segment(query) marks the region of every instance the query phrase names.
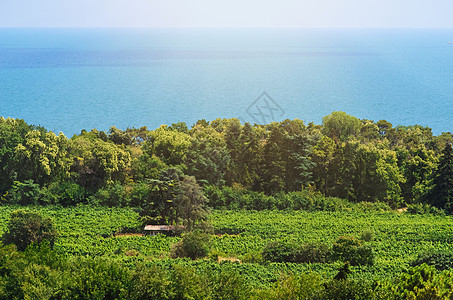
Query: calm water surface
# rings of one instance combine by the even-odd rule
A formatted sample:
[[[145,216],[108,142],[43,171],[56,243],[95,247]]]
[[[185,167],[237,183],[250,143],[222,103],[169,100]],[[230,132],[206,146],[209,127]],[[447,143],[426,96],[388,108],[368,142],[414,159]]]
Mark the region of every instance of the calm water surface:
[[[119,128],[146,126],[152,128],[184,120],[190,125],[201,119],[211,120],[218,117],[238,117],[243,121],[254,122],[255,118],[247,113],[247,108],[265,91],[282,110],[265,118],[267,122],[289,118],[296,118],[320,124],[323,116],[339,109],[360,118],[375,120],[385,119],[396,125],[411,125],[418,124],[431,127],[436,134],[453,129],[453,46],[447,43],[453,40],[453,30],[404,30],[378,29],[374,30],[280,29],[215,30],[191,29],[0,29],[0,115],[24,119],[29,123],[42,125],[55,132],[63,131],[68,137],[85,129],[107,130],[113,125]]]

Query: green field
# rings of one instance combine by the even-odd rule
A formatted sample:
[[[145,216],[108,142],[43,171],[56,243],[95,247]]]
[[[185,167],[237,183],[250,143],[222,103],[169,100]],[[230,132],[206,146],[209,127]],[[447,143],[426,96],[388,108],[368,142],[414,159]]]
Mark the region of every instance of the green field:
[[[451,250],[453,246],[453,218],[449,216],[419,215],[397,212],[316,212],[294,211],[213,211],[210,216],[216,234],[213,238],[213,250],[227,257],[235,257],[245,261],[249,258],[258,255],[266,244],[273,241],[295,241],[299,243],[322,242],[331,246],[339,236],[350,236],[359,237],[365,230],[374,232],[374,239],[368,242],[375,254],[375,264],[371,266],[358,266],[352,268],[354,278],[373,279],[391,278],[406,270],[419,253],[437,250]],[[178,241],[178,237],[117,235],[122,232],[140,232],[141,226],[138,214],[129,208],[104,208],[85,206],[66,208],[48,206],[46,207],[25,207],[26,210],[36,210],[53,217],[57,225],[60,235],[55,244],[55,249],[68,255],[99,256],[113,258],[132,266],[139,261],[144,261],[150,264],[169,265],[174,263],[194,266],[201,272],[219,269],[235,269],[248,278],[250,284],[255,287],[268,285],[276,280],[284,273],[299,273],[311,270],[319,273],[325,277],[333,277],[341,262],[309,264],[281,263],[235,263],[225,262],[220,264],[216,261],[207,259],[195,261],[184,259],[173,260],[169,258],[170,245]],[[14,206],[0,206],[1,234],[5,229],[5,222],[9,217],[10,212],[20,207]]]

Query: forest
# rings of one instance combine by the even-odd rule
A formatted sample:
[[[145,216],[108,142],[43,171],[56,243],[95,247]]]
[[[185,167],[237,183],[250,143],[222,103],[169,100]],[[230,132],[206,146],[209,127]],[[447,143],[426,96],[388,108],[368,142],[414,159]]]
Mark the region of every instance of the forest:
[[[449,132],[435,136],[430,128],[418,125],[394,126],[386,121],[361,120],[338,110],[324,117],[321,126],[295,119],[261,125],[243,124],[237,119],[201,120],[190,126],[183,122],[161,126],[153,131],[145,127],[122,130],[112,126],[108,132],[93,129],[68,138],[18,119],[0,118],[0,212],[2,241],[0,263],[0,299],[450,299],[453,295],[452,213],[453,209],[453,135]],[[144,224],[175,225],[178,231],[173,235],[142,236]]]

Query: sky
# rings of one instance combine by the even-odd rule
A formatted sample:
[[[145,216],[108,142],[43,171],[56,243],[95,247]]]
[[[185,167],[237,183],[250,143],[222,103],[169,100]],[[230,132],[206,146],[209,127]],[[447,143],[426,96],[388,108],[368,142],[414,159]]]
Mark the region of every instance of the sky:
[[[226,27],[277,27],[334,28],[453,28],[453,0],[447,0],[111,0],[0,0],[0,27],[205,27],[209,28]]]

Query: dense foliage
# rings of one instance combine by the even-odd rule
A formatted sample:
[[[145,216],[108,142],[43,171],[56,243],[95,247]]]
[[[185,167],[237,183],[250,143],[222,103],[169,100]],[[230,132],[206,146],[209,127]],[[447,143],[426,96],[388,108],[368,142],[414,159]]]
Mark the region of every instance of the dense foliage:
[[[201,120],[189,128],[184,122],[149,130],[145,127],[122,130],[112,127],[108,132],[84,130],[70,139],[17,119],[0,119],[0,232],[4,240],[0,248],[0,299],[442,299],[450,297],[453,284],[451,248],[453,244],[452,220],[453,178],[452,133],[433,136],[430,128],[421,126],[394,126],[386,121],[360,120],[343,112],[335,112],[323,118],[323,125],[305,124],[299,120],[288,120],[262,125],[242,124],[236,119]],[[179,236],[143,236],[143,224],[172,224],[188,231]]]
[[[358,203],[343,211],[298,211],[213,211],[210,218],[217,233],[210,236],[202,232],[187,233],[183,237],[143,236],[125,232],[141,232],[140,214],[129,208],[106,208],[86,206],[64,208],[56,206],[29,206],[22,208],[28,212],[39,212],[40,216],[53,218],[59,234],[53,250],[46,244],[29,246],[22,252],[11,246],[0,246],[0,299],[74,299],[78,298],[117,299],[219,299],[275,299],[279,297],[295,298],[305,294],[310,299],[412,299],[406,295],[430,293],[448,294],[452,276],[448,270],[451,263],[451,248],[453,244],[452,217],[431,214],[419,215],[390,211],[364,211]],[[337,281],[346,261],[359,255],[361,246],[372,250],[373,266],[366,263],[349,267],[346,278]],[[1,226],[0,233],[7,231],[8,222],[19,206],[1,206],[0,211]],[[185,258],[172,259],[172,245],[185,243],[183,256],[208,256],[197,260]],[[283,254],[283,259],[271,259],[267,256],[271,249],[278,254]],[[425,263],[434,267],[418,266]]]
[[[14,243],[19,250],[25,250],[25,248],[33,243],[39,244],[43,242],[48,242],[52,247],[58,234],[52,219],[47,216],[42,216],[36,212],[29,212],[22,210],[16,210],[11,213],[10,219],[7,225],[7,230],[2,237],[2,242],[5,244],[9,244]]]
[[[82,202],[112,206],[134,206],[146,211],[144,215],[154,218],[156,222],[193,222],[186,216],[174,215],[177,210],[176,200],[182,189],[188,189],[186,176],[195,176],[198,185],[207,187],[212,206],[232,208],[269,209],[277,207],[286,194],[306,190],[326,196],[346,199],[356,202],[385,202],[393,207],[422,203],[428,203],[450,211],[451,186],[451,145],[453,137],[449,132],[434,137],[430,128],[419,126],[394,126],[386,121],[360,120],[343,112],[335,112],[323,118],[323,125],[306,124],[296,119],[262,125],[241,124],[237,119],[216,119],[210,122],[200,120],[190,128],[183,122],[159,127],[154,130],[130,128],[124,131],[113,127],[107,132],[93,130],[89,132],[85,130],[69,139],[62,134],[57,135],[42,128],[26,124],[23,120],[0,118],[0,192],[4,202],[12,204],[51,204],[74,205]],[[228,198],[239,190],[251,197],[251,204]],[[275,204],[258,206],[254,199],[276,196]],[[200,215],[197,208],[190,216]],[[288,206],[299,210],[303,205]]]

